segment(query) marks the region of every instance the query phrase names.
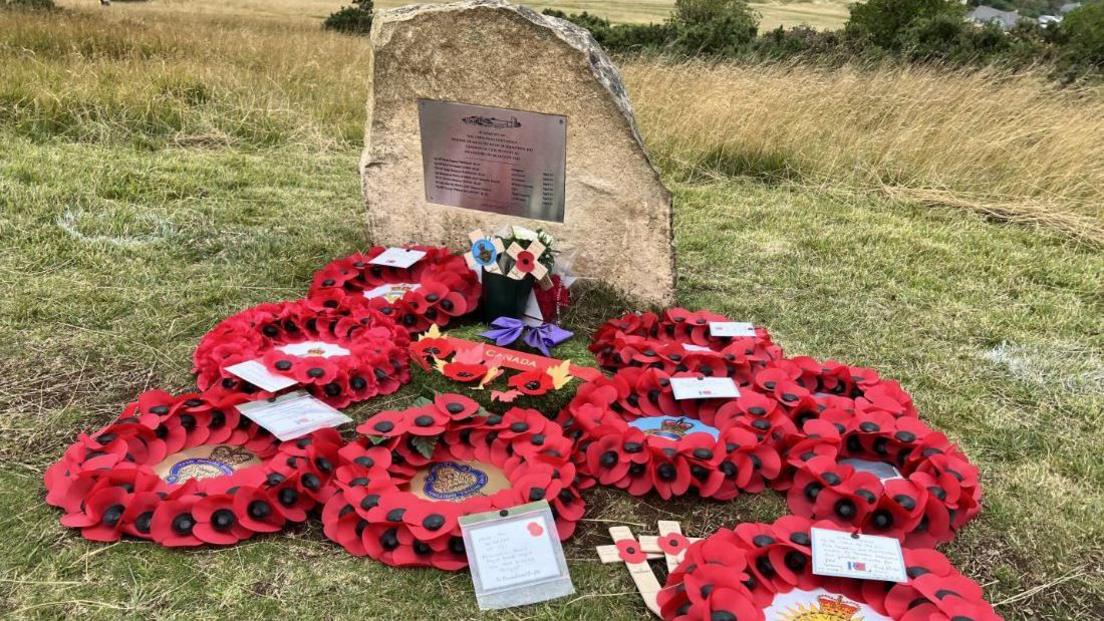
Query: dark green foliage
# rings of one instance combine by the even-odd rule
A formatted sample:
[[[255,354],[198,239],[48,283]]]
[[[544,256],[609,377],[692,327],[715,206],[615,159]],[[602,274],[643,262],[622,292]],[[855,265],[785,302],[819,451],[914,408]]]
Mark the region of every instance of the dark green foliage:
[[[981,66],[995,64],[1011,69],[1041,65],[1054,67],[1053,76],[1067,82],[1089,76],[1104,77],[1104,2],[1094,2],[1070,13],[1062,24],[1043,27],[1028,19],[1007,32],[992,24],[981,26],[965,19],[968,6],[953,0],[872,0],[852,6],[849,22],[839,31],[818,30],[805,26],[774,29],[757,36],[758,17],[743,0],[677,0],[671,18],[660,24],[613,24],[609,20],[586,13],[571,14],[549,9],[545,14],[568,20],[590,30],[598,43],[613,53],[657,53],[680,57],[728,58],[754,61],[796,59],[830,67],[852,62],[867,63],[893,62],[934,63],[956,66]],[[1039,10],[1056,14],[1055,0],[1031,0],[1039,3]],[[1027,0],[1004,0],[1021,4]]]
[[[351,34],[368,34],[371,30],[373,11],[373,0],[353,0],[353,6],[345,6],[328,16],[322,24],[325,29]]]
[[[0,0],[0,10],[55,10],[57,8],[53,0]]]
[[[672,38],[668,24],[613,24],[607,19],[584,12],[577,14],[569,14],[553,9],[544,9],[543,14],[567,20],[589,30],[597,42],[607,50],[619,52],[631,52],[668,49]]]
[[[750,9],[744,0],[676,0],[674,12],[669,22],[674,39],[670,42],[674,50],[687,55],[718,56],[731,56],[740,54],[755,40],[758,26],[758,15]]]
[[[756,56],[776,60],[799,56],[825,59],[832,58],[842,59],[845,41],[841,31],[822,31],[806,26],[799,26],[788,29],[781,26],[764,33],[755,41],[753,50]]]
[[[1104,70],[1104,3],[1100,2],[1083,6],[1069,13],[1060,26],[1060,35],[1063,40],[1061,57],[1061,61],[1067,70],[1074,70],[1099,72]]]
[[[916,27],[918,22],[928,22],[928,27],[934,29],[930,34],[935,37],[946,36],[955,37],[949,32],[950,20],[938,18],[953,18],[962,21],[966,8],[957,2],[946,0],[867,0],[866,2],[853,4],[850,9],[850,17],[844,31],[852,38],[867,40],[872,45],[889,50],[897,51],[906,47],[906,36]]]

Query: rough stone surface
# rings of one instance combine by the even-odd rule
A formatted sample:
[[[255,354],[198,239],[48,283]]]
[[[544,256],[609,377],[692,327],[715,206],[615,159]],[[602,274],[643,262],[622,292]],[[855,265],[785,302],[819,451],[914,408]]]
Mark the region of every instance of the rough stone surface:
[[[468,232],[478,227],[492,232],[509,223],[544,228],[556,236],[561,247],[574,247],[578,252],[573,271],[582,278],[600,280],[637,299],[659,305],[673,302],[674,275],[670,196],[647,157],[635,125],[630,103],[616,68],[587,31],[567,22],[498,0],[469,0],[445,5],[411,5],[378,13],[373,26],[372,90],[361,171],[371,239],[378,244],[439,243],[456,248],[465,246]],[[565,222],[552,223],[427,203],[424,192],[417,103],[418,97],[564,115],[568,117]]]

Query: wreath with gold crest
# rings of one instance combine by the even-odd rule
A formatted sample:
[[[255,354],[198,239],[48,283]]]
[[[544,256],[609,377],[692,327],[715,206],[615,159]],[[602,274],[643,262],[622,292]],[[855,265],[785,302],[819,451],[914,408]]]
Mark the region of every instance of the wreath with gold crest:
[[[354,555],[369,557],[392,566],[429,566],[452,571],[468,566],[458,520],[467,514],[506,509],[532,501],[546,500],[553,510],[559,539],[571,537],[586,505],[579,494],[575,468],[570,459],[573,443],[562,434],[561,428],[535,410],[513,408],[500,415],[487,413],[474,401],[457,394],[442,394],[406,410],[378,412],[357,428],[361,436],[340,450],[334,481],[337,491],[326,504],[322,514],[325,535]]]

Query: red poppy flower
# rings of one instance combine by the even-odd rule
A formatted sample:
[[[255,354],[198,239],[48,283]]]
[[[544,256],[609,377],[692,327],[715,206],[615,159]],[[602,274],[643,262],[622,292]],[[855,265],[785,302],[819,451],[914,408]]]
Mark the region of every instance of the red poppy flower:
[[[415,503],[404,512],[402,521],[416,539],[426,541],[448,536],[457,526],[456,504],[447,502],[429,503]]]
[[[338,371],[338,366],[324,358],[316,357],[309,357],[293,365],[292,370],[294,374],[294,378],[302,384],[319,383],[324,385],[334,381],[337,377]],[[279,354],[268,354],[274,359],[285,358]],[[273,362],[273,367],[277,363]]]
[[[516,266],[519,271],[525,273],[531,273],[535,268],[536,258],[531,251],[523,250],[516,255]]]
[[[406,429],[407,433],[416,436],[438,436],[444,432],[450,419],[447,413],[442,412],[434,405],[427,405],[405,415],[409,423]]]
[[[436,308],[441,314],[434,319],[439,326],[447,325],[449,318],[459,317],[467,314],[473,310],[476,305],[475,301],[458,292],[451,292],[445,296],[437,303]]]
[[[615,542],[620,558],[627,563],[634,564],[645,563],[647,560],[647,554],[641,548],[639,543],[633,539],[623,539]]]
[[[604,485],[616,485],[627,476],[632,464],[624,456],[621,440],[613,435],[607,435],[589,444],[586,450],[586,459],[585,466],[588,472]]]
[[[553,379],[546,371],[539,369],[524,372],[513,375],[508,382],[509,386],[516,389],[529,396],[539,396],[547,393],[553,389]]]
[[[282,529],[286,518],[274,507],[275,500],[271,495],[261,488],[252,488],[246,487],[238,490],[233,497],[233,507],[235,515],[242,526],[254,532],[265,533],[276,532]]]
[[[454,381],[466,383],[471,383],[479,381],[488,373],[489,369],[487,366],[480,364],[471,364],[456,362],[451,362],[444,365],[442,371],[445,376]]]
[[[522,437],[529,437],[536,434],[542,434],[550,427],[555,426],[537,410],[518,408],[510,408],[503,416],[501,424],[502,428],[498,435],[504,439],[512,439]]]
[[[480,407],[477,402],[465,396],[454,394],[437,394],[434,399],[434,404],[438,410],[453,420],[458,421],[469,419],[479,411]]]
[[[156,542],[167,547],[194,546],[203,542],[195,536],[194,529],[196,522],[193,512],[196,503],[199,499],[193,496],[187,496],[183,498],[164,502],[160,504],[154,512],[151,519],[151,535]]]
[[[196,521],[193,532],[198,539],[206,543],[224,545],[235,543],[252,535],[252,531],[242,524],[234,510],[234,497],[228,494],[218,494],[204,497],[195,504],[192,514]]]
[[[387,410],[376,414],[357,427],[357,432],[370,436],[392,437],[401,435],[406,432],[410,424],[407,416],[402,411]]]
[[[82,535],[89,540],[107,542],[118,540],[121,536],[123,524],[122,519],[127,506],[130,494],[120,487],[104,487],[89,495],[83,513],[72,513],[62,517],[62,525],[82,528]]]
[[[689,541],[680,533],[668,533],[667,535],[663,535],[658,538],[659,545],[663,552],[669,555],[676,556],[684,552],[689,545]]]
[[[429,364],[426,362],[433,358],[440,359],[446,359],[455,353],[455,349],[445,338],[423,338],[410,344],[410,349],[411,357],[425,370],[429,370]]]

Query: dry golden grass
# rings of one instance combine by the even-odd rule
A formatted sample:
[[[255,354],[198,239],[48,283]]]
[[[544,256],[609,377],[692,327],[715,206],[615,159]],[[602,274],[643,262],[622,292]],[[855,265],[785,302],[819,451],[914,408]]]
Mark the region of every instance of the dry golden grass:
[[[624,69],[647,142],[667,168],[693,172],[737,173],[804,180],[809,183],[858,189],[887,189],[896,196],[937,203],[974,207],[1000,215],[1039,220],[1104,240],[1099,221],[1104,220],[1104,88],[1059,88],[1034,72],[1011,75],[995,70],[968,72],[929,68],[900,68],[819,70],[805,66],[628,63]]]
[[[1060,88],[1033,71],[1010,76],[995,70],[968,72],[929,68],[900,68],[819,70],[808,66],[673,64],[626,59],[623,68],[649,148],[668,173],[694,176],[733,173],[795,180],[843,191],[884,191],[896,198],[974,209],[1003,218],[1038,221],[1092,240],[1104,240],[1104,88]],[[280,0],[256,18],[248,16],[252,0],[220,5],[204,0],[188,5],[178,0],[116,5],[105,11],[93,6],[49,16],[7,15],[0,30],[0,125],[24,135],[87,141],[167,141],[179,144],[351,146],[360,143],[367,90],[368,40],[323,32],[317,23]],[[306,9],[323,14],[330,3],[311,0]]]
[[[71,10],[49,15],[18,13],[4,15],[0,25],[0,125],[33,136],[56,135],[81,141],[166,139],[189,143],[242,144],[306,143],[321,146],[361,140],[367,89],[366,67],[371,49],[367,39],[323,32],[317,24],[301,19],[297,21],[257,19],[201,13],[193,15],[178,11],[177,4],[115,5],[108,10]]]
[[[146,13],[221,16],[246,16],[254,20],[261,19],[279,21],[303,22],[305,18],[319,21],[342,5],[350,4],[350,0],[203,0],[151,0],[150,2],[132,3],[125,6],[125,10],[131,13]],[[807,25],[819,28],[837,28],[843,25],[848,15],[848,0],[798,0],[784,1],[751,2],[751,6],[762,15],[761,30],[773,29],[781,25],[788,26]],[[539,11],[548,8],[578,13],[583,11],[622,23],[660,22],[669,17],[675,0],[534,0],[520,3]],[[375,0],[375,7],[379,10],[415,3],[407,0]],[[59,4],[73,8],[97,8],[91,6],[92,0],[58,0]],[[420,0],[429,3],[442,3],[453,0]],[[105,12],[119,10],[119,5]]]

